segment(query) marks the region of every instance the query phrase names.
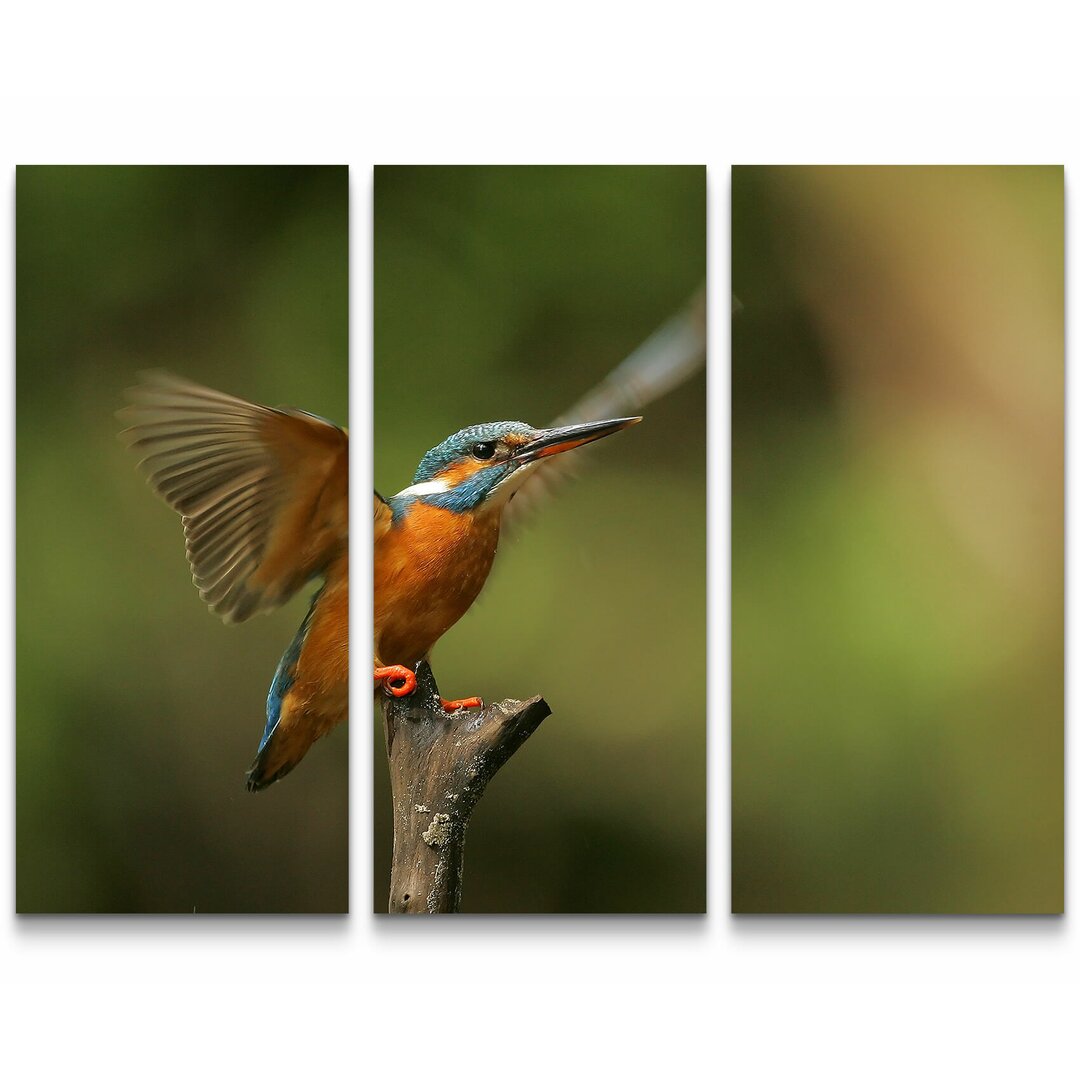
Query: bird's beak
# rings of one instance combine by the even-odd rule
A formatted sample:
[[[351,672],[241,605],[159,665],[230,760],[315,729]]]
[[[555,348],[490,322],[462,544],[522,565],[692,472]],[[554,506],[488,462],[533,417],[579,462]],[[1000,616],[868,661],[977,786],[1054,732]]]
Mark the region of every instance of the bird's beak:
[[[515,462],[521,464],[535,461],[576,448],[609,435],[640,422],[642,417],[635,417],[605,420],[538,431],[535,438],[520,448],[514,455]]]

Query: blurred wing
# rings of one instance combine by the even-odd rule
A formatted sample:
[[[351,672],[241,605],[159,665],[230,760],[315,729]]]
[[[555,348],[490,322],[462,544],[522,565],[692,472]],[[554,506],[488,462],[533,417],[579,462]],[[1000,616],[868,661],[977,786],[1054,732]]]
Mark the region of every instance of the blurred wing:
[[[390,506],[376,490],[374,494],[374,543],[378,543],[380,539],[390,528],[392,521],[392,512]]]
[[[284,603],[296,590],[324,569],[330,556],[347,543],[347,434],[329,422],[300,411],[265,408],[163,373],[145,373],[141,384],[127,392],[132,403],[118,414],[132,425],[121,436],[142,456],[140,467],[157,493],[182,516],[193,579],[207,605],[227,622],[239,622]]]
[[[596,387],[549,426],[555,427],[641,413],[646,406],[682,384],[704,366],[706,345],[706,302],[704,286],[680,312],[666,322],[621,363]],[[514,496],[503,516],[506,524],[518,522],[564,480],[574,474],[581,460],[579,452],[554,456],[533,472]]]

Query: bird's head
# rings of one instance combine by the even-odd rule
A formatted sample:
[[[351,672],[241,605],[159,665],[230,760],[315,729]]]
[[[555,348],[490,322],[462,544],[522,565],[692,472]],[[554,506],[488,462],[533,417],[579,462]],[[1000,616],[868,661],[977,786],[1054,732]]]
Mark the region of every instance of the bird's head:
[[[427,452],[419,464],[411,486],[398,493],[394,501],[405,503],[417,499],[429,505],[459,512],[502,507],[536,467],[549,457],[595,441],[640,421],[641,417],[631,417],[546,429],[535,429],[520,421],[502,421],[468,427],[454,434]]]

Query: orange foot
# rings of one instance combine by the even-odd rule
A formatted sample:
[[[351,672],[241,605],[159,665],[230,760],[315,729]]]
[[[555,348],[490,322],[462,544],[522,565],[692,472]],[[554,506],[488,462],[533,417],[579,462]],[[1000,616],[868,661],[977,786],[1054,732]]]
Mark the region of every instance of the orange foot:
[[[396,697],[403,697],[412,693],[416,687],[416,676],[412,670],[402,665],[393,665],[374,668],[374,682],[382,682],[386,691]]]
[[[440,698],[441,704],[444,711],[451,712],[464,708],[483,708],[483,702],[481,698],[476,696],[467,698],[449,701]]]

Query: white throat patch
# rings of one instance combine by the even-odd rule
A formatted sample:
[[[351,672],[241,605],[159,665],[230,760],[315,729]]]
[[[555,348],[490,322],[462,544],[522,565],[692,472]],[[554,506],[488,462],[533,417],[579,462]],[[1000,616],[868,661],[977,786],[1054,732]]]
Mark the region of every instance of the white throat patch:
[[[448,484],[442,480],[433,480],[412,485],[397,493],[396,498],[400,498],[412,496],[418,496],[443,493],[449,490]]]

